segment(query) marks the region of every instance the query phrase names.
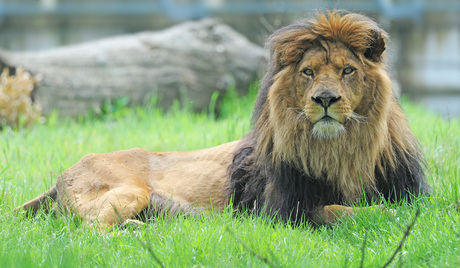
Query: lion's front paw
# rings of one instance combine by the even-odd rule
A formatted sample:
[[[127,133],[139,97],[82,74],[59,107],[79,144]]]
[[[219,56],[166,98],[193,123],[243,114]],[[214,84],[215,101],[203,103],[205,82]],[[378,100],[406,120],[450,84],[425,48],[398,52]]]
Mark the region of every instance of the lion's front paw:
[[[145,223],[138,220],[131,219],[127,219],[120,225],[120,229],[129,229],[127,228],[132,227],[133,229],[137,229],[141,227],[145,226]]]

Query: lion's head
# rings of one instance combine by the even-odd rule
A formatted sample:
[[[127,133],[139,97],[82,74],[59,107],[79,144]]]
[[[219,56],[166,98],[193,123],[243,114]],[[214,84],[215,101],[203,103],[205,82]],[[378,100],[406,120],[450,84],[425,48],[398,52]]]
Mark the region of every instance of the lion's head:
[[[392,91],[391,81],[386,70],[385,46],[387,35],[374,21],[362,15],[332,11],[326,14],[320,13],[313,19],[299,22],[276,31],[269,39],[267,45],[271,52],[268,72],[263,81],[254,110],[252,132],[242,141],[230,170],[233,190],[237,199],[255,199],[270,203],[269,199],[279,199],[273,206],[280,210],[287,201],[279,200],[284,193],[279,193],[283,183],[289,183],[290,177],[298,177],[295,183],[306,193],[295,193],[298,199],[312,189],[311,185],[321,181],[333,196],[326,202],[350,202],[362,197],[364,193],[380,194],[383,185],[388,188],[393,187],[390,177],[401,168],[416,175],[408,175],[412,183],[424,182],[420,164],[421,160],[416,139],[410,131],[404,115]],[[414,189],[397,189],[405,193]]]
[[[273,80],[273,84],[268,95],[268,104],[271,108],[271,116],[274,121],[296,118],[295,124],[302,127],[304,131],[310,131],[312,136],[317,139],[332,139],[347,134],[348,125],[365,118],[371,111],[371,104],[375,104],[377,93],[382,94],[382,99],[391,95],[386,91],[391,91],[386,73],[381,74],[381,67],[374,64],[366,64],[366,57],[360,57],[341,42],[324,40],[316,44],[312,44],[299,59],[296,63],[285,67]],[[383,88],[377,88],[375,79],[378,79]],[[307,119],[305,124],[300,123],[301,119]],[[381,103],[389,101],[378,99]]]

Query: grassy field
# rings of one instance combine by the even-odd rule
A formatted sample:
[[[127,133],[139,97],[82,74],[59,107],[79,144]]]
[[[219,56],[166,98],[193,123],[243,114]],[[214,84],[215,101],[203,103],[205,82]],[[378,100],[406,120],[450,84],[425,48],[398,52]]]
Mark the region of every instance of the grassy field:
[[[58,120],[55,114],[49,117],[46,123],[27,129],[0,131],[0,267],[151,267],[163,265],[167,267],[256,267],[268,265],[286,267],[380,267],[384,265],[398,245],[418,207],[420,215],[400,251],[390,266],[417,267],[460,267],[460,123],[459,119],[448,122],[405,100],[403,106],[407,113],[413,130],[420,139],[427,158],[427,177],[435,192],[431,197],[412,206],[406,205],[395,206],[395,215],[378,211],[361,213],[351,219],[344,219],[335,225],[314,230],[308,227],[292,227],[272,222],[266,218],[247,215],[232,215],[231,208],[222,213],[203,218],[183,217],[154,220],[141,229],[114,230],[104,235],[80,223],[79,219],[70,216],[62,217],[41,214],[34,218],[25,218],[11,212],[14,207],[40,194],[54,184],[58,175],[89,152],[105,152],[140,146],[151,151],[189,150],[208,147],[241,138],[249,129],[249,123],[254,96],[254,92],[247,98],[228,98],[221,108],[221,116],[217,121],[209,114],[195,114],[176,108],[166,114],[153,107],[129,109],[119,107],[101,118],[87,117],[76,120]]]

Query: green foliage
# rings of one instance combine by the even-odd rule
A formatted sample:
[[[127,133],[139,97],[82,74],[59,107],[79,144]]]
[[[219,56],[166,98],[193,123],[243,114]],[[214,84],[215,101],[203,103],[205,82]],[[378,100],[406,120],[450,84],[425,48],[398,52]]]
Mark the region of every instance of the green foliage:
[[[196,217],[159,218],[136,230],[130,227],[126,230],[116,229],[104,235],[81,223],[75,216],[57,216],[41,214],[33,219],[12,212],[13,208],[40,194],[54,184],[59,174],[79,160],[83,155],[93,152],[105,152],[136,147],[142,147],[151,151],[190,150],[209,147],[241,138],[249,131],[251,112],[256,91],[254,86],[249,97],[238,97],[234,91],[224,98],[217,120],[211,113],[191,113],[175,107],[166,113],[154,106],[127,108],[120,104],[110,116],[61,119],[54,113],[48,117],[47,122],[28,129],[11,130],[7,129],[0,131],[0,267],[136,267],[143,266],[154,267],[162,264],[166,267],[256,267],[270,265],[284,267],[359,267],[362,260],[365,267],[381,267],[393,253],[418,207],[421,212],[402,248],[390,266],[417,267],[456,267],[460,265],[460,210],[459,206],[460,176],[460,121],[456,119],[449,122],[405,100],[403,104],[414,132],[420,138],[427,161],[428,180],[434,189],[433,197],[413,205],[393,206],[394,212],[367,211],[328,227],[322,227],[315,230],[307,226],[296,227],[286,226],[264,217],[242,214],[233,215],[231,206],[223,212],[200,218]]]
[[[98,117],[105,119],[115,119],[123,117],[130,113],[130,109],[129,106],[130,102],[130,98],[128,97],[120,97],[122,98],[111,99],[107,99],[104,101],[100,110],[95,111],[91,111],[89,117],[93,116]]]
[[[225,96],[221,105],[220,106],[220,116],[221,118],[237,120],[248,120],[251,116],[255,100],[257,96],[259,85],[258,83],[254,83],[249,88],[247,96],[242,97],[238,96],[238,94],[235,89],[229,90]]]

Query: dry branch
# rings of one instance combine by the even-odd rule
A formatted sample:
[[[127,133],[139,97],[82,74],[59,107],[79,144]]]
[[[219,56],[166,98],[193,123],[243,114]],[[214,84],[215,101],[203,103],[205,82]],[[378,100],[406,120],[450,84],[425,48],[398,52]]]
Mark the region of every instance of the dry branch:
[[[405,231],[403,236],[398,246],[392,255],[384,265],[383,268],[388,267],[388,266],[394,259],[399,251],[401,250],[404,243],[407,237],[409,236],[411,228],[415,225],[417,219],[420,214],[420,208],[418,208],[412,221],[407,227],[406,231]]]
[[[259,254],[252,249],[233,232],[233,230],[227,226],[225,230],[239,243],[243,246],[243,248],[247,251],[252,255],[257,258],[261,260],[269,266],[272,267],[278,267],[277,265],[272,262],[266,257]]]

